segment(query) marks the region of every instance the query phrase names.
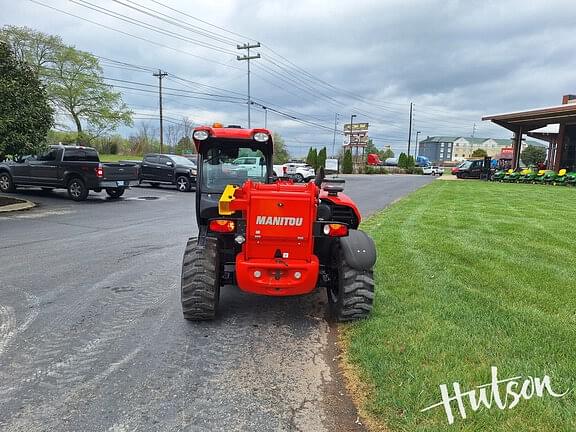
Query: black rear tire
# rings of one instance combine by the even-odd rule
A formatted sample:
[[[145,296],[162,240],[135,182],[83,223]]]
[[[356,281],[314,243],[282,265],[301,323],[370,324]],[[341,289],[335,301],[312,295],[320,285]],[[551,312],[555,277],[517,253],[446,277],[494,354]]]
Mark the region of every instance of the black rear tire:
[[[178,176],[176,180],[176,186],[178,191],[181,192],[186,192],[190,191],[191,184],[189,178],[185,176]]]
[[[215,318],[219,302],[220,286],[219,263],[219,256],[217,250],[217,240],[212,238],[207,238],[204,246],[197,244],[197,238],[190,238],[187,243],[183,259],[181,282],[181,302],[184,319],[197,321],[200,320],[211,320]]]
[[[11,176],[7,173],[6,172],[2,172],[1,174],[0,172],[0,192],[7,193],[11,193],[15,192],[16,189]]]
[[[69,180],[67,187],[68,194],[71,199],[75,201],[82,201],[87,199],[89,192],[83,180],[77,177],[73,177],[73,178]]]
[[[349,265],[340,249],[339,244],[336,244],[333,250],[333,262],[337,264],[337,268],[333,270],[333,277],[327,290],[328,299],[331,315],[339,322],[351,321],[361,319],[368,317],[373,307],[374,293],[374,287],[373,270],[358,270],[353,268]]]
[[[120,198],[124,193],[126,188],[120,187],[117,188],[106,188],[106,192],[109,196],[110,198],[115,199]]]

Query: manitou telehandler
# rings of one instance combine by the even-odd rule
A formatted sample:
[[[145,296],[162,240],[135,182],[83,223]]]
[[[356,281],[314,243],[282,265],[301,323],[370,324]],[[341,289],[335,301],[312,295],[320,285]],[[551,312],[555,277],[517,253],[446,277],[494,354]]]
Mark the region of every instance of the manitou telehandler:
[[[199,232],[198,237],[189,239],[184,254],[181,284],[181,300],[184,318],[191,320],[207,320],[216,317],[221,287],[236,286],[242,291],[269,296],[284,296],[305,295],[320,287],[327,289],[328,301],[333,317],[339,321],[348,321],[366,317],[371,311],[374,298],[373,266],[376,260],[376,251],[372,239],[358,228],[361,216],[354,202],[342,192],[344,180],[340,179],[325,179],[321,169],[314,182],[302,184],[289,179],[275,176],[272,163],[273,145],[271,133],[265,129],[243,129],[239,127],[197,127],[192,134],[198,154],[198,164],[196,198],[196,215]],[[254,165],[247,164],[248,159],[254,159]],[[243,164],[235,163],[240,158]]]

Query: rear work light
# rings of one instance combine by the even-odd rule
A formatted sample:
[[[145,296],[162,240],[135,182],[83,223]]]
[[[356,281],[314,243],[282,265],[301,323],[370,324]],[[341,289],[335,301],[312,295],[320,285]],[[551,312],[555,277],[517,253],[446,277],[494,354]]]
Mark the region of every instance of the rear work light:
[[[323,230],[324,234],[333,237],[340,237],[347,236],[348,234],[348,229],[347,225],[341,224],[336,224],[325,224]]]
[[[267,142],[269,137],[267,133],[262,132],[258,132],[254,134],[254,140],[258,141],[259,142]]]
[[[221,219],[210,220],[209,226],[209,230],[213,232],[227,233],[231,233],[235,231],[235,222],[231,220]]]
[[[193,134],[193,138],[199,140],[205,140],[209,137],[209,133],[208,132],[203,130],[198,130],[200,131],[195,131]]]
[[[95,172],[97,177],[100,178],[104,176],[104,172],[102,167],[100,164],[99,166],[95,168]]]

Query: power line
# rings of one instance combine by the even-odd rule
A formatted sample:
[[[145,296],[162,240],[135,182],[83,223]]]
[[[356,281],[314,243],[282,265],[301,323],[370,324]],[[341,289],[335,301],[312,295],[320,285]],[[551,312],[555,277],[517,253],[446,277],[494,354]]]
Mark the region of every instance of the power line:
[[[177,39],[192,43],[200,46],[227,54],[233,54],[232,51],[195,39],[179,35],[173,32],[165,30],[151,24],[122,14],[100,6],[96,5],[85,0],[68,0],[71,2],[80,6],[100,13],[134,25],[140,27]]]
[[[27,0],[38,5],[45,7],[90,23],[100,27],[102,27],[115,32],[120,33],[145,42],[150,43],[154,45],[197,58],[213,63],[229,68],[238,69],[238,68],[227,64],[216,61],[191,53],[187,51],[176,48],[142,37],[99,23],[63,10],[43,3],[37,0]]]

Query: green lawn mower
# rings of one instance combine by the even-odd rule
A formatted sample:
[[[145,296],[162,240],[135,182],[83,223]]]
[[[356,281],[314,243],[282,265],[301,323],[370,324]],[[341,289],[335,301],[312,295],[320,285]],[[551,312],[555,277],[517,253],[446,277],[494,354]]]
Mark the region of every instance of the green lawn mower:
[[[495,172],[494,173],[489,180],[494,181],[502,182],[507,172],[506,170],[499,170]]]
[[[550,184],[552,180],[556,175],[556,172],[552,170],[540,170],[537,177],[535,178],[534,183],[539,184]]]
[[[565,185],[567,170],[565,169],[561,169],[556,176],[552,181],[552,184],[555,185]]]
[[[507,171],[507,172],[503,179],[503,181],[509,183],[513,183],[517,182],[520,177],[520,172],[515,171],[511,169]]]
[[[573,171],[566,174],[565,177],[564,183],[568,186],[576,186],[576,172]]]
[[[516,181],[519,183],[527,183],[531,182],[532,178],[538,173],[532,168],[526,168],[522,170],[521,170],[518,177]]]

